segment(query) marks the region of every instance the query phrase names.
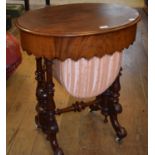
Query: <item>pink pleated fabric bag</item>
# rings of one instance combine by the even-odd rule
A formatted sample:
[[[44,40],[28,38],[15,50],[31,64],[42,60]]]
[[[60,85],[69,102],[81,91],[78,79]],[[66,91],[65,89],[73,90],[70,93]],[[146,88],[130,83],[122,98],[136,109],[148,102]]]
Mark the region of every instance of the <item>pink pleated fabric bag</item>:
[[[55,79],[56,78],[68,92],[70,94],[75,97],[80,98],[87,98],[94,97],[100,94],[106,90],[114,81],[118,74],[121,66],[121,59],[122,55],[120,52],[116,52],[112,55],[106,55],[100,58],[96,57],[94,57],[88,60],[83,58],[79,59],[80,60],[75,61],[71,59],[66,59],[65,61],[55,60],[54,61],[53,67]]]

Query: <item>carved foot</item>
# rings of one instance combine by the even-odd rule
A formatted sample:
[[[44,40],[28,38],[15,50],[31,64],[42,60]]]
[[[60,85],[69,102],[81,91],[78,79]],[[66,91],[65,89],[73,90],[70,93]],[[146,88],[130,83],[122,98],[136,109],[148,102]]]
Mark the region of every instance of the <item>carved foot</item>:
[[[58,148],[58,149],[54,151],[54,155],[64,155],[64,154],[61,148]]]
[[[53,148],[54,155],[64,155],[64,154],[62,150],[59,146],[57,141],[56,134],[50,133],[52,134],[49,134],[47,138],[50,142],[51,144],[52,149]]]
[[[116,115],[111,115],[110,118],[111,123],[116,133],[116,141],[119,142],[124,138],[127,136],[127,132],[125,128],[120,125],[120,123],[119,123]]]

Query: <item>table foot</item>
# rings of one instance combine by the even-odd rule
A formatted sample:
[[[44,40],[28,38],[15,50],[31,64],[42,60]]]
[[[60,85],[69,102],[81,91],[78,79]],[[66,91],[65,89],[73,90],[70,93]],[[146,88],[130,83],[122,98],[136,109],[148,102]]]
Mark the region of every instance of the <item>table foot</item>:
[[[118,123],[117,115],[113,115],[115,116],[110,116],[110,120],[113,127],[116,133],[116,141],[119,142],[124,138],[127,136],[127,132],[125,128],[121,126],[119,122]]]
[[[51,146],[53,149],[54,155],[64,155],[63,151],[62,150],[59,146],[57,141],[56,134],[51,134],[53,133],[49,134],[47,139],[50,141],[51,145]]]
[[[36,94],[38,102],[37,106],[36,107],[37,115],[35,116],[35,120],[37,127],[41,129],[47,136],[47,140],[49,140],[53,149],[54,155],[63,155],[63,151],[62,150],[59,146],[57,140],[56,135],[58,132],[59,131],[57,123],[55,116],[55,103],[53,98],[54,94],[54,84],[52,80],[52,62],[46,59],[45,59],[43,64],[42,59],[43,58],[38,58],[36,59],[37,67],[36,75],[37,85]]]
[[[59,149],[54,152],[54,155],[64,155],[63,151],[59,148]]]

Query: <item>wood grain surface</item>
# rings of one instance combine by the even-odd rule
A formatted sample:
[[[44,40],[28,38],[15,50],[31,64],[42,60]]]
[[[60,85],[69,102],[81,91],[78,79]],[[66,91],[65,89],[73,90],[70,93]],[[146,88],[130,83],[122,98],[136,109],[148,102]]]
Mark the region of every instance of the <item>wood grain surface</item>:
[[[33,34],[47,36],[54,36],[58,37],[73,36],[90,35],[114,31],[128,27],[135,24],[139,21],[140,17],[138,12],[136,10],[124,5],[113,4],[97,3],[81,3],[77,4],[71,4],[55,6],[51,6],[40,9],[34,10],[27,12],[17,20],[17,26],[22,30]]]
[[[116,51],[122,52],[123,49],[129,47],[129,45],[133,43],[135,39],[136,29],[136,25],[133,25],[133,26],[120,30],[103,34],[93,35],[89,36],[75,37],[50,37],[31,34],[23,31],[21,31],[21,43],[23,50],[27,51],[28,54],[32,54],[36,56],[37,57],[44,57],[48,59],[53,59],[55,58],[61,60],[65,60],[66,58],[70,58],[74,60],[77,60],[82,57],[88,59],[92,58],[94,56],[101,57],[106,54],[112,54]]]
[[[134,9],[124,6],[114,4],[94,3],[85,3],[83,4],[72,4],[59,6],[47,7],[41,9],[30,11],[26,13],[18,19],[16,25],[20,29],[21,37],[21,42],[23,50],[27,51],[28,54],[32,54],[38,57],[44,57],[48,59],[52,59],[56,58],[61,60],[65,60],[67,58],[72,58],[74,61],[82,57],[89,59],[94,56],[100,57],[106,54],[111,54],[117,51],[121,52],[124,48],[128,48],[130,44],[132,44],[135,38],[137,23],[140,19],[139,13]]]

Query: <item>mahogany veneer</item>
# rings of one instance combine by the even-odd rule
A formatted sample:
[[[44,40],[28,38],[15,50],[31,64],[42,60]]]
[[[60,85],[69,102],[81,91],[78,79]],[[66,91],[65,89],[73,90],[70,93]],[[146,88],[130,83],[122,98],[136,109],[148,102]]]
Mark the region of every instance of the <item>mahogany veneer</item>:
[[[63,60],[67,58],[71,58],[76,60],[82,57],[89,58],[96,56],[102,57],[105,54],[111,54],[116,51],[120,51],[121,52],[124,48],[128,48],[129,45],[132,44],[135,38],[136,28],[136,24],[141,19],[137,11],[128,7],[118,5],[104,4],[72,4],[68,5],[57,6],[51,7],[51,6],[40,9],[34,11],[30,11],[26,13],[17,20],[17,25],[20,29],[21,35],[21,41],[23,49],[27,51],[29,54],[33,54],[38,57],[42,56],[50,59],[57,58]]]
[[[113,127],[116,132],[117,138],[119,141],[127,135],[126,130],[118,123],[117,114],[122,112],[122,108],[119,102],[120,81],[119,81],[120,73],[111,86],[103,93],[96,97],[96,100],[88,103],[80,102],[75,102],[72,106],[61,109],[57,109],[53,99],[54,93],[54,85],[52,79],[52,60],[56,59],[64,60],[68,58],[75,60],[77,60],[83,57],[89,59],[95,56],[101,57],[107,54],[112,54],[117,51],[121,53],[124,48],[128,48],[135,40],[136,30],[137,24],[140,19],[139,13],[134,9],[124,6],[114,4],[92,3],[84,3],[82,4],[73,4],[57,6],[50,6],[40,9],[32,11],[26,13],[18,19],[16,24],[20,31],[22,48],[29,54],[33,54],[36,58],[36,79],[38,83],[36,91],[36,94],[38,102],[36,109],[38,113],[35,118],[37,126],[40,128],[47,134],[55,155],[63,155],[63,151],[59,146],[56,138],[56,134],[58,131],[58,126],[55,117],[55,115],[71,111],[77,111],[79,112],[89,106],[92,111],[100,110],[105,117],[105,122],[107,122],[107,117],[109,116]]]

